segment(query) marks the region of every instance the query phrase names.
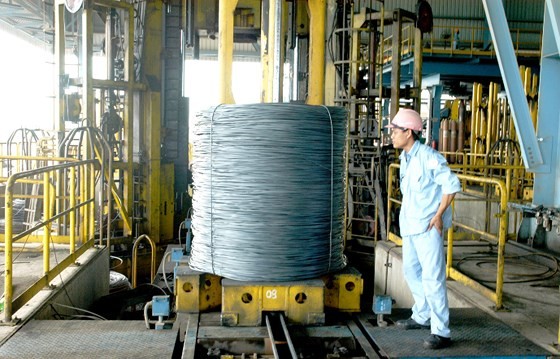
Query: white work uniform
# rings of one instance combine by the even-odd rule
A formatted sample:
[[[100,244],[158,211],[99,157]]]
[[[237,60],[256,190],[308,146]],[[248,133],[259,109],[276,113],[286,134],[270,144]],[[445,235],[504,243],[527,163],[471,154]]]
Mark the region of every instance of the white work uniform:
[[[408,154],[404,150],[400,156],[401,163],[400,172],[402,199],[402,205],[399,219],[400,223],[400,233],[403,240],[403,261],[405,278],[412,293],[415,303],[412,309],[412,319],[423,325],[431,324],[431,333],[445,337],[450,337],[449,320],[449,310],[446,287],[445,268],[445,261],[442,236],[435,227],[427,231],[430,222],[438,210],[443,194],[452,194],[461,191],[461,185],[456,175],[450,170],[444,157],[432,148],[416,141]],[[444,229],[450,227],[452,218],[451,207],[447,209],[442,217]]]

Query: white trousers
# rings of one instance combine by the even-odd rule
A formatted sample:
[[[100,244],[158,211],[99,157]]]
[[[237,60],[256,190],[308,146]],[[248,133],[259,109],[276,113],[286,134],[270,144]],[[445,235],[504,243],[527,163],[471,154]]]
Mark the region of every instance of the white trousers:
[[[445,261],[442,237],[434,227],[430,231],[415,235],[403,236],[403,262],[405,278],[412,293],[415,303],[412,309],[412,319],[422,325],[430,325],[432,334],[450,338],[449,319],[449,309],[446,286],[445,267]]]

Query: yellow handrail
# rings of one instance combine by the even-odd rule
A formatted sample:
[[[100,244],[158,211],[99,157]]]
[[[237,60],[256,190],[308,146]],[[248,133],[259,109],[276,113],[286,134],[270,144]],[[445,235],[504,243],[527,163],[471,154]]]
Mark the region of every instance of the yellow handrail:
[[[145,234],[143,234],[134,241],[132,255],[132,287],[136,289],[137,273],[137,259],[138,245],[142,239],[146,239],[149,243],[151,247],[151,282],[153,282],[155,275],[156,251],[156,246],[154,241],[150,237]]]
[[[429,40],[424,41],[422,49],[425,54],[472,55],[496,57],[495,51],[488,40],[489,28],[484,26],[450,26],[434,25]],[[510,28],[511,39],[515,49],[516,55],[531,56],[535,57],[540,56],[541,48],[542,30],[519,28]],[[402,49],[401,57],[412,52],[414,38],[413,25],[403,26]],[[384,37],[384,42],[383,47],[388,50],[382,50],[383,56],[383,63],[389,62],[395,54],[392,54],[391,48],[392,36]],[[459,38],[458,45],[454,46],[454,37],[457,30],[459,30],[460,40]]]
[[[90,237],[81,236],[83,245],[78,249],[71,247],[69,256],[50,269],[50,248],[51,236],[50,229],[53,222],[65,216],[70,215],[77,210],[94,204],[94,188],[87,190],[80,189],[82,193],[79,198],[80,202],[65,210],[55,214],[51,212],[54,201],[50,174],[70,169],[69,182],[77,181],[75,168],[88,167],[90,171],[94,171],[97,160],[82,161],[68,160],[67,163],[60,164],[13,174],[8,178],[5,188],[5,270],[3,322],[8,323],[12,322],[12,315],[30,299],[47,285],[57,275],[70,265],[75,262],[80,255],[93,246],[94,239],[90,232]],[[43,232],[43,272],[41,277],[30,287],[14,299],[13,276],[13,242],[18,239],[30,234],[42,228]],[[43,218],[40,224],[14,236],[13,229],[13,205],[15,186],[20,180],[31,177],[35,177],[43,175],[43,191],[44,201]],[[93,197],[86,197],[83,193],[88,193]],[[75,227],[70,227],[69,231],[75,231]],[[69,194],[70,198],[76,194]],[[83,220],[87,223],[87,217]]]

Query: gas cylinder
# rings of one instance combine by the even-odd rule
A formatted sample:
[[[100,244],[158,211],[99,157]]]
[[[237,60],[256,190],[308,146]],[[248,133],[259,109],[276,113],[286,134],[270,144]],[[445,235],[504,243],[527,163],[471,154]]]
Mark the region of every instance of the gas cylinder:
[[[442,152],[446,152],[449,151],[449,137],[450,133],[449,128],[449,120],[444,120],[441,122],[442,132],[442,139],[441,137],[442,143]],[[445,155],[443,155],[447,158],[449,156]]]
[[[449,120],[449,152],[453,153],[449,156],[449,163],[455,163],[456,156],[455,153],[457,150],[457,121],[453,120]]]

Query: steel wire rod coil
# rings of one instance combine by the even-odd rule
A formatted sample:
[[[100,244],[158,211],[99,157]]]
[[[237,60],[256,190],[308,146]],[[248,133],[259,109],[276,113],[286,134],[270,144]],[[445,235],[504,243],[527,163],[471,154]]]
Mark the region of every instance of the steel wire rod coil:
[[[278,103],[274,104],[221,105],[197,114],[194,130],[192,171],[194,184],[192,226],[193,240],[189,264],[192,269],[242,281],[285,281],[310,279],[341,269],[346,265],[343,248],[344,194],[344,155],[346,128],[346,111],[342,108]]]

